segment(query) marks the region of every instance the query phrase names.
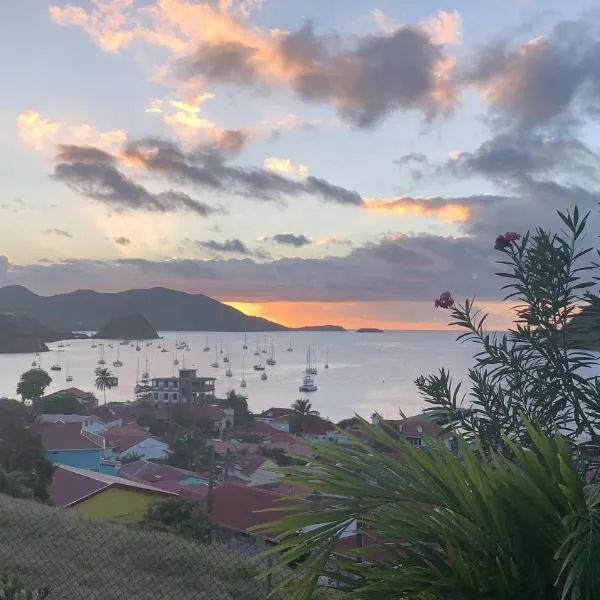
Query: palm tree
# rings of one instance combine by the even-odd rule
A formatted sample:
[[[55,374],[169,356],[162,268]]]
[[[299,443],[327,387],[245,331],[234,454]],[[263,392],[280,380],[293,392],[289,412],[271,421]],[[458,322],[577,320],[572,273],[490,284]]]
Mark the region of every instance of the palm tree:
[[[307,424],[310,420],[319,417],[319,412],[313,409],[310,400],[306,398],[300,398],[293,403],[292,408],[300,424],[301,431],[304,432]]]
[[[112,379],[113,375],[107,368],[103,368],[97,372],[97,375],[95,381],[95,387],[103,392],[104,404],[106,404],[106,390],[111,389],[112,385]]]
[[[523,448],[508,440],[513,460],[495,452],[485,456],[459,438],[460,460],[440,441],[428,441],[418,449],[405,440],[362,421],[362,428],[379,448],[356,438],[352,447],[324,443],[309,464],[286,469],[287,483],[315,490],[311,501],[289,500],[288,515],[276,522],[268,520],[256,530],[280,533],[283,541],[277,546],[278,562],[274,570],[284,575],[280,586],[296,600],[308,600],[323,577],[342,585],[352,598],[390,600],[400,598],[426,600],[459,600],[523,598],[530,600],[588,599],[600,598],[600,575],[596,566],[600,550],[600,486],[588,485],[580,478],[568,444],[559,434],[552,439],[525,423],[533,448]],[[348,536],[355,541],[355,549],[348,549]],[[307,560],[297,563],[300,555],[308,556]],[[296,565],[291,573],[285,573],[289,565]]]

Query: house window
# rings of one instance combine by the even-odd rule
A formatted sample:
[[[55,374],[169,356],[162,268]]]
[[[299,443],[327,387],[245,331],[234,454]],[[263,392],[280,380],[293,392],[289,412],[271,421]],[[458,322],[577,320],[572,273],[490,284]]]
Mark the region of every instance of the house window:
[[[158,400],[159,395],[156,391],[153,395],[155,400]]]
[[[178,398],[178,394],[177,393],[173,393],[172,395],[172,399],[175,400],[179,399]]]
[[[406,437],[407,441],[412,445],[417,447],[421,447],[422,445],[422,438],[420,437]]]
[[[163,400],[168,400],[169,396],[170,395],[166,392],[164,393],[163,394]]]

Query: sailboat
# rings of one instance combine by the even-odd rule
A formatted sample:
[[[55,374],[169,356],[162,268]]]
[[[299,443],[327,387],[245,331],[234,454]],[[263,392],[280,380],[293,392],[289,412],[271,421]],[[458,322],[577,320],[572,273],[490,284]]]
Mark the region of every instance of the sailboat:
[[[291,338],[290,341],[289,345],[287,349],[287,352],[293,352],[292,342]]]
[[[66,369],[67,373],[66,378],[66,382],[71,382],[73,381],[73,377],[70,373],[69,362],[67,362],[67,366]]]
[[[312,392],[317,391],[317,386],[314,381],[312,376],[313,370],[316,371],[311,365],[311,358],[310,345],[307,351],[307,365],[305,371],[305,375],[299,388],[299,392]]]
[[[263,354],[267,354],[268,350],[267,351],[268,346],[267,341],[267,337],[265,334],[265,342],[264,346],[261,350],[262,355]]]
[[[243,359],[242,378],[240,383],[240,387],[244,388],[248,385],[247,384],[245,380],[245,356],[244,354]]]
[[[139,341],[137,342],[136,343],[136,351],[141,351],[141,349],[139,345]]]
[[[54,371],[61,371],[60,358],[60,350],[57,350],[57,362],[51,366],[51,370]]]
[[[215,348],[215,360],[211,365],[211,367],[216,368],[220,367],[219,366],[217,350],[216,345]]]
[[[247,334],[245,331],[244,336],[244,342],[243,346],[242,346],[244,350],[246,350],[248,349],[247,342]]]
[[[150,375],[149,376],[148,361],[148,357],[146,352],[145,363],[145,370],[142,374],[142,380],[146,380],[149,379]]]
[[[329,369],[328,355],[329,351],[328,350],[328,346],[326,349],[326,360],[324,366],[325,369]]]
[[[204,352],[206,352],[210,351],[209,339],[207,335],[206,338],[206,344],[204,348],[203,349]]]
[[[270,366],[274,366],[276,365],[276,361],[274,357],[274,346],[272,342],[271,347],[271,354],[269,358],[267,358],[266,363],[266,364]]]
[[[308,375],[317,375],[318,371],[316,367],[312,365],[311,358],[311,349],[310,345],[309,345],[307,353],[307,365],[305,370],[305,374]]]
[[[174,353],[174,358],[173,363],[175,366],[179,365],[179,361],[177,357],[177,352]]]
[[[228,348],[226,348],[226,352],[224,357],[223,360],[224,363],[229,363],[230,361],[229,353],[228,352]]]
[[[219,353],[222,354],[224,353],[223,346],[222,342],[221,344]]]
[[[32,367],[36,367],[37,365],[36,356],[37,358],[37,353],[33,355],[33,359],[31,365]]]
[[[256,349],[254,353],[255,356],[259,356],[260,354],[260,350],[258,337],[257,335],[257,340]]]
[[[258,363],[253,366],[254,370],[257,371],[265,371],[265,367],[263,363],[262,362],[262,358],[260,358]]]
[[[225,372],[226,377],[232,378],[231,377],[233,376],[232,370],[230,366],[229,365]]]
[[[100,349],[100,357],[98,361],[97,360],[97,364],[102,365],[104,365],[106,362],[104,358],[104,344],[101,344],[99,345]]]
[[[119,359],[120,354],[119,350],[120,348],[121,347],[117,346],[117,358],[114,362],[113,360],[113,366],[115,367],[119,367],[123,366],[123,362]]]
[[[142,388],[142,387],[139,381],[139,357],[137,361],[136,374],[136,384],[134,388],[134,393],[137,394],[141,392]]]
[[[263,371],[261,375],[261,380],[266,381],[268,377],[267,378],[267,373]]]
[[[97,344],[96,343],[92,343],[90,347],[92,348],[96,348],[97,346]]]

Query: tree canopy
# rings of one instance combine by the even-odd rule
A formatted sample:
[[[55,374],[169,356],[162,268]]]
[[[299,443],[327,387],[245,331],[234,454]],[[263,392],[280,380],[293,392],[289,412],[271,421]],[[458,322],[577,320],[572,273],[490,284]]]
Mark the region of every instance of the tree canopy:
[[[17,385],[16,393],[20,395],[23,401],[28,400],[34,402],[42,396],[48,386],[52,383],[52,379],[47,372],[40,368],[33,368],[23,373]]]

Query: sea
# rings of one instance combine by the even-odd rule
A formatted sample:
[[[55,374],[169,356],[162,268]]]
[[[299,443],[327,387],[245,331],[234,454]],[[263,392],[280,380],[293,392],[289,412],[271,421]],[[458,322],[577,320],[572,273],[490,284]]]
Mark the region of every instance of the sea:
[[[356,413],[368,418],[375,410],[387,418],[398,418],[401,412],[409,416],[419,413],[426,405],[413,382],[418,376],[436,372],[442,367],[449,369],[457,381],[463,380],[473,361],[474,345],[456,342],[457,333],[452,331],[401,331],[380,333],[324,332],[280,332],[264,334],[247,334],[248,350],[243,350],[245,333],[191,332],[160,332],[162,339],[140,343],[140,351],[129,345],[120,345],[118,340],[69,340],[48,344],[51,351],[41,355],[42,366],[54,379],[47,393],[73,386],[88,391],[94,391],[95,370],[103,342],[106,366],[119,380],[119,386],[107,391],[107,401],[130,401],[134,399],[134,387],[138,377],[147,367],[151,377],[169,377],[180,368],[196,368],[199,376],[216,376],[216,394],[221,398],[232,388],[247,395],[250,409],[257,413],[272,406],[287,407],[300,397],[307,397],[322,416],[337,422]],[[0,397],[16,397],[16,387],[21,373],[32,367],[32,354],[0,355]],[[319,390],[308,394],[298,392],[310,347],[313,365],[319,370],[315,380]],[[272,349],[277,365],[265,367],[269,379],[262,381],[252,366],[261,359],[266,360]],[[185,341],[190,350],[175,351],[176,343]],[[119,368],[112,367],[118,350],[123,366]],[[239,388],[244,364],[247,388]],[[57,372],[48,370],[56,362],[60,362],[63,370]],[[230,379],[224,374],[228,365],[234,375]],[[73,382],[66,383],[67,370],[73,377]],[[215,358],[219,364],[218,368],[210,367]],[[262,353],[259,357],[253,355],[258,347]],[[222,360],[227,354],[230,358],[229,365]],[[102,402],[102,392],[97,392],[98,397]],[[203,350],[208,344],[210,351]]]

